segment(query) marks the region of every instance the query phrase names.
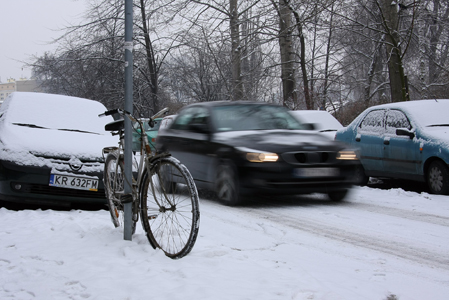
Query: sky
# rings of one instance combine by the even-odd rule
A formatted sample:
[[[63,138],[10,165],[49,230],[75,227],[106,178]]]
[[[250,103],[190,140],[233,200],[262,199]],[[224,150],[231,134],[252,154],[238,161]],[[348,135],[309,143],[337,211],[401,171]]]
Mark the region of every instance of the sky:
[[[59,37],[63,32],[58,30],[71,23],[76,25],[82,19],[82,15],[86,7],[86,0],[0,0],[0,5],[2,13],[0,19],[0,83],[6,82],[8,78],[18,79],[22,77],[31,78],[31,70],[23,67],[25,62],[29,60],[32,55],[41,55],[46,51],[51,51],[55,49],[55,45],[48,44],[53,39]]]

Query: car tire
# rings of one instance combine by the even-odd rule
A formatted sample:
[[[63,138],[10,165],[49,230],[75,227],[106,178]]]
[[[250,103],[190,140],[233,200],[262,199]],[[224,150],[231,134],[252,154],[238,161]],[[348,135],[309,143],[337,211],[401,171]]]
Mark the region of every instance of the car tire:
[[[232,206],[238,205],[241,201],[239,193],[239,188],[237,174],[235,167],[230,162],[224,162],[219,165],[217,169],[216,184],[215,192],[217,197],[219,201],[227,205]]]
[[[370,177],[366,176],[365,171],[362,165],[361,165],[356,168],[354,176],[355,184],[359,186],[366,186],[369,180],[369,178]]]
[[[449,194],[449,170],[447,166],[441,161],[437,160],[432,162],[429,167],[427,171],[427,182],[429,189],[432,194],[438,194],[445,195]]]
[[[328,193],[329,199],[335,202],[339,202],[343,201],[346,197],[348,193],[348,190],[338,190],[340,191],[335,191]]]

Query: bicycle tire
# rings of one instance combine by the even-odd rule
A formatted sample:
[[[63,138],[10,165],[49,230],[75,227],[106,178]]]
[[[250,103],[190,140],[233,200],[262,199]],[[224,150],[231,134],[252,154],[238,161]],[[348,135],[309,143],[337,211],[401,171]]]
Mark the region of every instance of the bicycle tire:
[[[154,162],[150,171],[146,170],[143,176],[142,187],[140,191],[141,211],[141,221],[147,237],[151,245],[155,248],[160,248],[169,258],[176,259],[186,256],[191,251],[196,241],[198,235],[200,219],[199,199],[197,189],[192,177],[187,168],[176,159],[172,157],[163,157]]]
[[[104,168],[103,177],[104,187],[111,219],[115,227],[123,227],[124,223],[124,209],[123,205],[120,200],[120,196],[124,194],[124,167],[123,156],[120,156],[118,152],[112,152],[107,155]],[[133,216],[132,233],[135,233],[137,220]]]

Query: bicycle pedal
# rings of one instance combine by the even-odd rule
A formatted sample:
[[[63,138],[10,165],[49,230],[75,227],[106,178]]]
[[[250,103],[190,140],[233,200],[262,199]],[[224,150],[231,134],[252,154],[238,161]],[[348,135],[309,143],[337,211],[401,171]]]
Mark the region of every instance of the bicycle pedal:
[[[133,198],[132,194],[125,194],[127,195],[122,195],[120,199],[120,202],[123,203],[129,203],[133,202]]]

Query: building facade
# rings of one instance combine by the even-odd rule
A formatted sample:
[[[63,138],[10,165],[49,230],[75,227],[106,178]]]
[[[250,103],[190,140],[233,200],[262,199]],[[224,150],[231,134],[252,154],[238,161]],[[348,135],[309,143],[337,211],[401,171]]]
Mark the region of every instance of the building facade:
[[[39,92],[39,88],[37,83],[35,79],[21,79],[17,80],[10,78],[12,79],[8,79],[6,83],[0,83],[0,103],[4,101],[8,95],[15,91],[32,92]]]

